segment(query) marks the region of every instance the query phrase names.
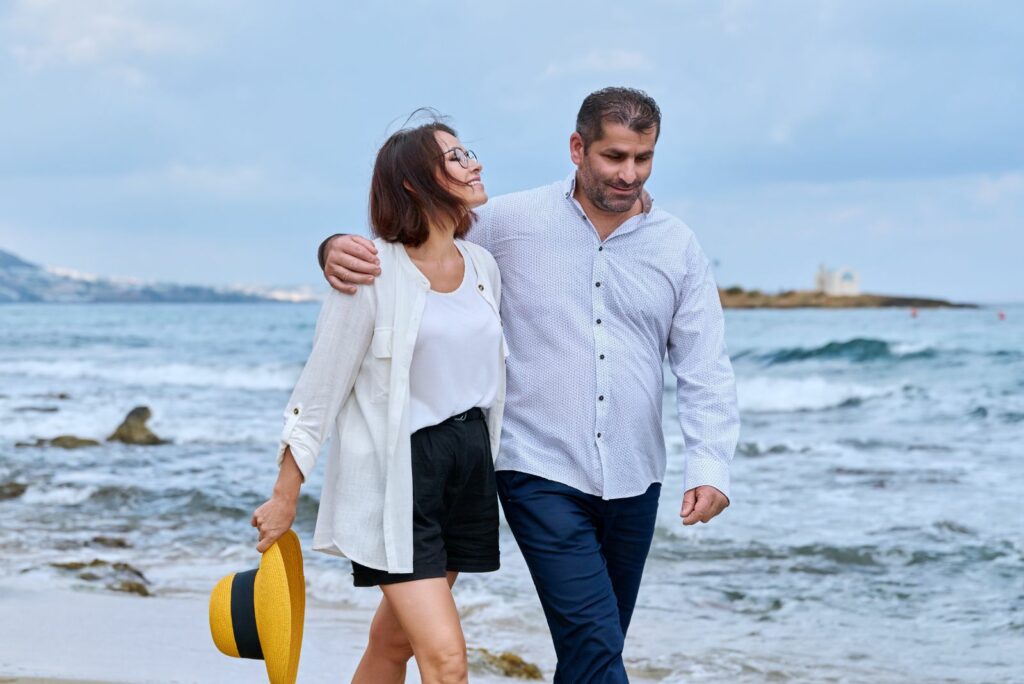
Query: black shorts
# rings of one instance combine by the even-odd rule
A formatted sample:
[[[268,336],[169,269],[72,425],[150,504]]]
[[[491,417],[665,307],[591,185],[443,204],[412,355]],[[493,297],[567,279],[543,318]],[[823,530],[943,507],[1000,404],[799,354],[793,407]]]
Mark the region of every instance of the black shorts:
[[[418,430],[411,435],[413,498],[413,573],[390,573],[352,562],[354,586],[372,586],[446,576],[447,571],[466,572],[490,572],[498,569],[500,562],[498,531],[499,520],[495,476],[487,426],[482,409],[476,408],[438,424]]]

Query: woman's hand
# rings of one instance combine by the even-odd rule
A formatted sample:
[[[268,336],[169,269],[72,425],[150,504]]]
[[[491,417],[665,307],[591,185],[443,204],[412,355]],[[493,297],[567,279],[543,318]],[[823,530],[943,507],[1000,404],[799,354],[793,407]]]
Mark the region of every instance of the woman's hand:
[[[300,488],[303,481],[303,477],[288,446],[284,453],[280,470],[271,498],[254,511],[250,525],[259,529],[259,542],[256,549],[262,554],[289,529],[294,521]]]
[[[290,529],[295,518],[297,500],[275,495],[259,507],[253,514],[251,524],[259,530],[259,542],[256,548],[262,554]]]

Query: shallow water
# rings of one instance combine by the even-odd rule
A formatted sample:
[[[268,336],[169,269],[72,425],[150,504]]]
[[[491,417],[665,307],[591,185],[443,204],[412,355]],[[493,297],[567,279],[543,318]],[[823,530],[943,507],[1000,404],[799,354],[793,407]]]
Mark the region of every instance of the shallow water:
[[[627,661],[635,675],[668,682],[867,681],[1019,682],[1024,672],[1024,479],[1024,307],[1008,307],[1002,322],[994,309],[922,312],[913,320],[906,311],[728,311],[728,338],[737,373],[744,429],[733,469],[733,507],[710,525],[684,529],[678,522],[681,441],[668,374],[664,409],[669,461],[658,528],[627,647]],[[93,587],[93,583],[49,563],[92,560],[127,561],[144,572],[155,593],[205,593],[222,574],[257,563],[249,514],[268,494],[275,474],[273,459],[285,401],[309,350],[316,305],[7,305],[0,308],[0,482],[29,485],[22,496],[0,501],[0,575],[26,575],[41,585]],[[550,670],[554,659],[528,575],[507,529],[503,529],[503,570],[492,575],[462,577],[456,589],[471,645],[516,650]],[[103,440],[133,406],[151,406],[153,431],[175,443],[155,448],[114,445],[78,450],[15,448],[16,442],[69,433]],[[347,562],[307,552],[310,597],[340,606],[373,606],[376,593],[352,589]],[[321,466],[304,492],[296,527],[308,544],[314,521]],[[93,540],[98,536],[124,540],[125,549]]]

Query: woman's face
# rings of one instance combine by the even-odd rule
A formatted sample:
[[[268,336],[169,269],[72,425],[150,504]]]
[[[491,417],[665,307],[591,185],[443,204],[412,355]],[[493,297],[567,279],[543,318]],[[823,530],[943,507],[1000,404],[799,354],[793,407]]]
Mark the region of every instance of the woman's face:
[[[463,200],[470,209],[483,205],[488,199],[485,187],[481,179],[482,165],[474,158],[468,158],[467,151],[458,138],[444,131],[436,131],[435,136],[444,156],[444,161],[447,177],[442,176],[440,180],[448,190]],[[463,167],[460,158],[467,162],[467,167]]]

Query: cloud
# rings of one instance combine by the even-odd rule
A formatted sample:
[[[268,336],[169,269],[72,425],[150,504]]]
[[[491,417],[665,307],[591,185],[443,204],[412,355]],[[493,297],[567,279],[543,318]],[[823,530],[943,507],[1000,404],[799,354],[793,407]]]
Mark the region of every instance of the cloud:
[[[190,54],[196,50],[195,39],[179,27],[142,16],[139,10],[139,4],[125,0],[78,0],[74,2],[63,2],[59,0],[18,0],[2,23],[9,51],[24,68],[34,71],[56,68],[98,68],[108,75],[132,85],[147,83],[148,77],[142,64],[145,60],[160,56]]]
[[[1015,199],[1019,202],[1024,199],[1024,173],[1006,173],[991,177],[986,177],[977,182],[974,193],[975,200],[984,205],[993,205],[1005,200]]]
[[[654,66],[644,54],[637,52],[622,50],[612,50],[610,51],[592,51],[583,56],[565,61],[549,63],[542,75],[542,79],[556,78],[574,74],[598,72],[628,72],[645,71],[650,69]]]

